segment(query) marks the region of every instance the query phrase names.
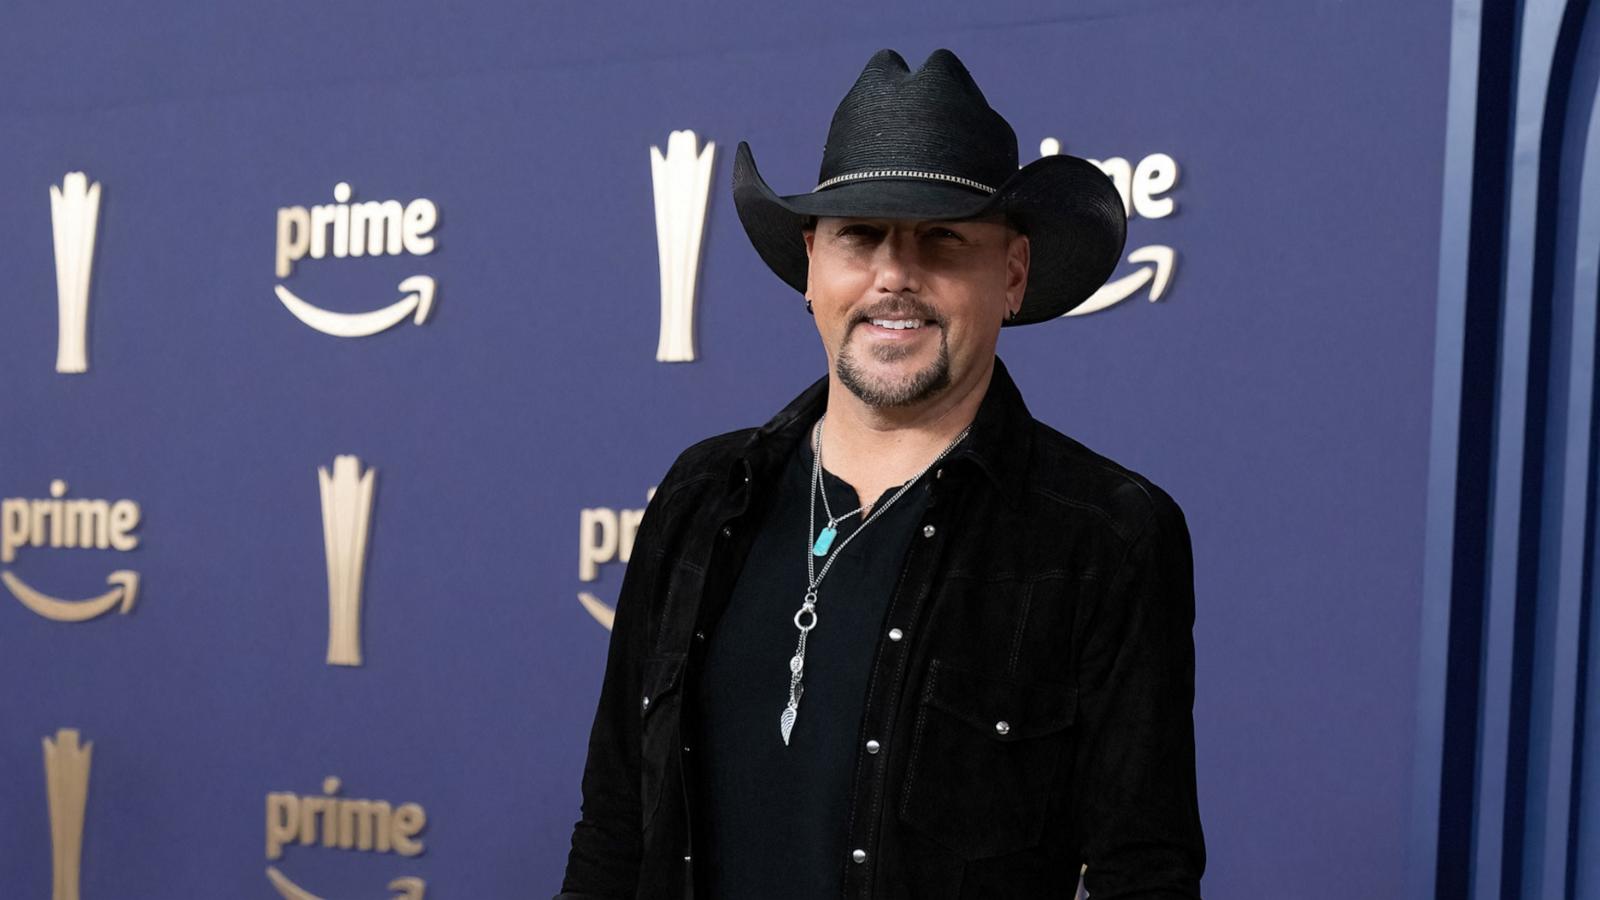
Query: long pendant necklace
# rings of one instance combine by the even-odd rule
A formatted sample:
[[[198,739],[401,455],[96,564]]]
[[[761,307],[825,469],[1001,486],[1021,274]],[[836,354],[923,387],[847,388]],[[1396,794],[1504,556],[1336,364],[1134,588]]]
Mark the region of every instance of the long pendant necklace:
[[[858,528],[833,548],[839,521],[861,511],[865,505],[838,517],[832,515],[822,483],[821,444],[824,415],[818,422],[813,435],[813,467],[809,506],[807,561],[808,585],[801,605],[793,617],[799,633],[797,651],[790,661],[790,684],[788,701],[780,719],[781,736],[787,747],[798,715],[799,702],[803,691],[803,677],[808,634],[817,624],[818,589],[834,562],[850,542],[898,500],[957,445],[970,432],[970,426],[964,429],[931,461],[884,502],[875,507]],[[819,533],[816,529],[816,497],[821,492],[829,524]],[[815,559],[826,557],[820,571],[815,568]]]
[[[812,556],[825,557],[837,535],[837,525],[842,521],[866,509],[866,504],[860,505],[855,509],[838,516],[834,515],[829,504],[826,489],[815,483],[813,487],[813,497],[820,493],[828,520],[827,524],[817,536],[812,546]],[[820,419],[818,429],[820,437]],[[813,501],[813,518],[814,516],[814,499]],[[820,468],[819,464],[813,468]]]

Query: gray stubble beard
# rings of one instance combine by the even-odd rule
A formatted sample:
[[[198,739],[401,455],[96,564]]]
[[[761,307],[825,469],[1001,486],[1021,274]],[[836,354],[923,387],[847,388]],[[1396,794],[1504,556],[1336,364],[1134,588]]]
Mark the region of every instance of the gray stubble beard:
[[[950,385],[948,342],[941,326],[940,348],[935,361],[906,380],[896,385],[882,386],[869,383],[858,369],[852,353],[852,346],[848,339],[841,349],[836,362],[836,373],[840,383],[871,408],[895,408],[915,405],[935,395]],[[903,347],[881,347],[876,353],[880,362],[892,362],[908,353]]]

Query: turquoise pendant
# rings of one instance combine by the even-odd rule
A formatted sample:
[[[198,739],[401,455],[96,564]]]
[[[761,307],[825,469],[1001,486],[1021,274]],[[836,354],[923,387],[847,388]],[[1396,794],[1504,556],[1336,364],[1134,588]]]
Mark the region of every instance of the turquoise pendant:
[[[836,528],[829,524],[821,530],[812,548],[813,555],[819,557],[826,556],[837,534]]]

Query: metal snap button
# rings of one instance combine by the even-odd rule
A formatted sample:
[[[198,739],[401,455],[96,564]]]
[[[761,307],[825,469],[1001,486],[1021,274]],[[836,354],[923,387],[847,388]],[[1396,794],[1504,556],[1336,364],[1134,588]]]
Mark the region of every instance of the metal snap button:
[[[925,538],[932,538],[936,532],[935,527],[930,524],[924,526],[922,533]]]
[[[903,637],[903,633],[901,629],[897,628],[892,628],[888,633],[889,639],[894,642],[899,642]]]
[[[854,862],[859,864],[865,862],[867,855],[863,849],[856,849],[852,851],[851,857]]]
[[[644,709],[648,709],[650,704],[650,698],[647,696],[642,699],[642,706]]]
[[[724,539],[731,538],[733,533],[730,526],[724,526],[721,530],[721,535]]]
[[[700,630],[695,632],[694,636],[696,640],[700,641],[704,641],[706,637],[704,630]]]
[[[866,749],[869,754],[875,754],[879,752],[881,745],[877,740],[868,740],[866,743]]]
[[[1008,722],[1001,720],[996,722],[995,727],[996,732],[1001,735],[1005,735],[1009,733],[1011,727]]]

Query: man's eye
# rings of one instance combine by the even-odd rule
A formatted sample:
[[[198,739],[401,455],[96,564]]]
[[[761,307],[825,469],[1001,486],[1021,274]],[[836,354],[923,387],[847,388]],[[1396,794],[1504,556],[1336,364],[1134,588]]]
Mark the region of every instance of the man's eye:
[[[864,225],[851,225],[843,227],[839,230],[838,235],[846,237],[872,237],[877,233],[875,229]]]
[[[960,241],[965,239],[960,234],[950,229],[944,228],[929,229],[931,230],[927,233],[932,237],[943,240],[947,239]]]

